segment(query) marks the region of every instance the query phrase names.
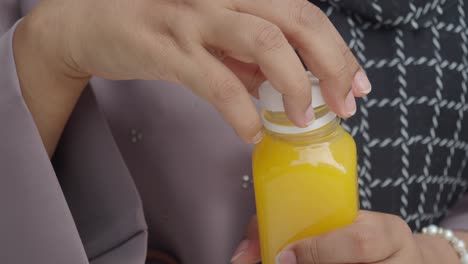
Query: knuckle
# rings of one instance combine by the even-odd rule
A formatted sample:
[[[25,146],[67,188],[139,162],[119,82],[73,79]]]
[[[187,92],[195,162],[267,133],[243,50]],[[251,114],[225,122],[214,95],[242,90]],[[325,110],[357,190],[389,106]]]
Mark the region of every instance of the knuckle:
[[[263,124],[256,114],[249,123],[248,121],[246,128],[249,132],[250,136],[251,137],[255,136],[261,129],[263,125]]]
[[[353,72],[357,71],[360,67],[359,63],[351,49],[347,46],[346,45],[343,49],[343,56],[348,64],[348,68],[351,69],[352,69]]]
[[[254,44],[256,48],[262,51],[269,51],[279,49],[283,47],[287,42],[286,38],[281,30],[278,26],[272,24],[268,24],[260,27],[257,34],[255,38],[255,42]]]
[[[405,220],[400,217],[396,215],[389,215],[388,217],[388,221],[390,221],[390,225],[388,226],[394,227],[386,232],[394,232],[394,230],[398,230],[398,233],[404,237],[412,237],[412,232]],[[392,234],[386,234],[389,236]]]
[[[323,26],[327,22],[328,18],[324,12],[318,7],[304,0],[292,0],[291,14],[292,22],[296,25],[302,28],[306,28],[309,30]]]
[[[344,45],[340,47],[342,50],[342,54],[345,59],[350,61],[350,60],[354,59],[354,55],[349,47],[344,44]]]
[[[318,244],[318,240],[316,239],[312,239],[309,243],[309,249],[310,263],[319,263],[319,257]]]
[[[351,82],[355,72],[359,69],[359,65],[356,60],[344,58],[340,59],[330,62],[327,67],[323,69],[321,76],[322,79],[342,80],[347,82]],[[353,56],[351,52],[348,53]]]
[[[261,121],[258,116],[259,115],[254,115],[250,116],[245,118],[247,118],[252,117],[250,118],[251,120],[250,121],[246,121],[244,126],[237,128],[236,127],[236,132],[243,140],[247,142],[251,142],[252,140],[257,134],[261,129],[263,125]],[[249,231],[253,231],[250,228]]]
[[[372,261],[376,249],[375,245],[376,241],[375,232],[373,232],[372,228],[362,228],[360,229],[356,229],[351,235],[351,239],[356,249],[356,253],[360,258],[364,262]]]
[[[345,60],[332,64],[328,69],[327,69],[323,71],[323,73],[322,78],[326,80],[335,80],[346,81],[344,80],[351,82],[351,78],[352,78],[348,63]]]
[[[228,103],[235,99],[240,93],[241,92],[241,88],[236,82],[236,81],[230,78],[225,78],[227,79],[216,80],[212,81],[210,87],[209,87],[212,92],[213,99],[216,103],[223,104]]]
[[[336,70],[334,72],[331,77],[339,78],[343,78],[347,77],[350,73],[349,70],[349,66],[347,62],[345,61],[341,62],[343,63],[338,64],[338,66]]]
[[[307,239],[302,241],[298,244],[298,245],[296,249],[297,258],[299,263],[303,263],[318,264],[319,262],[319,249],[318,251],[319,246],[318,243],[319,243],[318,239]]]
[[[311,89],[311,84],[308,78],[301,78],[301,79],[291,85],[292,89],[290,94],[287,94],[294,97],[308,97],[310,93]]]

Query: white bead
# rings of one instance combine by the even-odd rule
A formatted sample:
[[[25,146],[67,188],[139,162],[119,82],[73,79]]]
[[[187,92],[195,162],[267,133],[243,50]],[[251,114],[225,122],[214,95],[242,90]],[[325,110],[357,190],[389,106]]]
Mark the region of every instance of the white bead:
[[[442,228],[438,227],[438,230],[437,235],[438,235],[442,236],[445,230]]]
[[[434,225],[430,225],[427,230],[428,234],[431,235],[436,235],[438,232],[438,227]]]
[[[457,252],[462,252],[465,248],[465,242],[462,240],[457,240],[454,244],[454,248],[455,248]]]
[[[451,241],[453,239],[454,235],[454,233],[450,230],[445,230],[443,234],[443,237],[448,240]]]
[[[453,231],[435,226],[436,225],[431,225],[422,229],[422,233],[433,236],[440,236],[445,239],[448,240],[453,247],[454,249],[460,257],[460,263],[463,264],[468,264],[468,252],[466,247],[466,243],[462,240],[456,237]]]
[[[464,254],[462,255],[460,261],[461,259],[461,264],[468,264],[468,254]]]

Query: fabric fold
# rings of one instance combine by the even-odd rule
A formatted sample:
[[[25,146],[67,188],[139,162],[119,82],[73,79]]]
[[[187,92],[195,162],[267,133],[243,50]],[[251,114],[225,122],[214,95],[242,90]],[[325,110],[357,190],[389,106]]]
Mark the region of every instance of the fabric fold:
[[[82,95],[73,112],[64,131],[54,156],[53,162],[70,209],[72,213],[89,259],[94,258],[125,242],[136,233],[141,233],[146,237],[147,229],[141,200],[130,173],[127,168],[106,121],[96,101],[92,88],[88,87]],[[143,253],[138,256],[144,260],[146,246],[142,248],[132,248],[137,252]],[[143,263],[137,261],[133,263]]]
[[[0,133],[0,149],[3,153],[0,157],[0,208],[2,212],[0,218],[0,258],[3,263],[55,263],[86,264],[88,261],[73,219],[54,171],[30,112],[22,98],[13,55],[12,40],[16,25],[0,38]]]

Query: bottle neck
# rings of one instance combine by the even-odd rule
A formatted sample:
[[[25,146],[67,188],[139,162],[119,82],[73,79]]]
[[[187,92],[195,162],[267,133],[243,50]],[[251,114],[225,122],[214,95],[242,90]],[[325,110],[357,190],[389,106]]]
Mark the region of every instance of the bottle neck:
[[[292,123],[291,123],[284,112],[275,112],[263,110],[262,117],[265,128],[270,131],[278,134],[293,135],[302,134],[306,133],[309,134],[326,126],[336,120],[339,125],[339,118],[337,118],[336,114],[330,111],[326,105],[323,105],[314,109],[315,120],[305,128],[297,127]]]
[[[279,140],[299,145],[319,144],[326,142],[330,142],[334,140],[334,138],[339,137],[344,131],[340,125],[341,119],[335,116],[330,122],[319,128],[309,131],[301,133],[289,134],[280,133],[269,129],[265,127],[266,133],[275,138]]]

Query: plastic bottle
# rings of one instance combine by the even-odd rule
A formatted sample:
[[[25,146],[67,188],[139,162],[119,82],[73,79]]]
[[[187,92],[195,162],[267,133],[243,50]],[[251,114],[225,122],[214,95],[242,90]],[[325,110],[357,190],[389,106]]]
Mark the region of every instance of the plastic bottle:
[[[326,105],[321,95],[318,80],[309,74],[311,82],[312,101],[316,119],[306,128],[295,127],[287,118],[284,109],[281,95],[267,82],[261,85],[259,93],[262,106],[262,114],[265,130],[265,135],[262,141],[255,146],[253,157],[253,171],[258,220],[263,264],[275,264],[275,258],[285,246],[295,241],[320,234],[352,223],[356,218],[358,211],[357,163],[355,141],[340,125],[340,120]]]

